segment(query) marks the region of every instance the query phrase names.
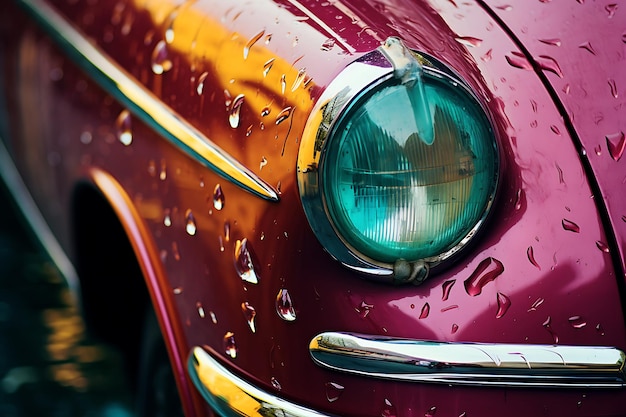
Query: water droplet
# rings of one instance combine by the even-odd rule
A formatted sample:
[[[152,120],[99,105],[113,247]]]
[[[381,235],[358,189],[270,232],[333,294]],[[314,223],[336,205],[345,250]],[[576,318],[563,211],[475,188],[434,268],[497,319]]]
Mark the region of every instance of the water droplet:
[[[297,89],[302,83],[306,75],[306,71],[304,68],[300,69],[292,85],[291,90],[293,92],[297,90]]]
[[[548,39],[539,39],[539,42],[552,46],[555,46],[560,47],[561,45],[561,40],[557,38],[550,38]]]
[[[531,64],[522,53],[516,51],[512,51],[510,55],[506,55],[505,57],[508,63],[513,67],[525,70],[529,70],[529,71],[533,69]]]
[[[385,399],[384,402],[383,408],[381,412],[381,417],[397,417],[397,413],[395,408],[391,402],[387,399]]]
[[[294,38],[292,42],[292,47],[296,47],[298,45],[299,39],[297,36],[295,37]]]
[[[566,95],[570,93],[570,91],[571,87],[569,83],[567,83],[563,86],[562,90]]]
[[[626,137],[624,132],[620,132],[608,135],[605,137],[609,153],[614,161],[618,161],[622,157],[624,150],[626,146]]]
[[[486,53],[481,56],[481,60],[485,62],[488,62],[492,60],[492,55],[493,51],[492,49],[488,49]]]
[[[287,289],[280,289],[277,295],[275,304],[277,313],[280,318],[286,321],[294,321],[296,318],[296,312],[293,305],[290,295]]]
[[[218,211],[222,210],[225,204],[225,197],[220,184],[217,184],[214,189],[213,196],[213,207]]]
[[[151,60],[151,65],[153,73],[157,75],[160,75],[168,71],[172,68],[173,64],[169,57],[166,41],[162,40],[157,43],[152,53]]]
[[[167,178],[167,169],[165,160],[161,160],[160,166],[159,179],[163,181]]]
[[[618,91],[617,86],[615,80],[611,79],[608,79],[608,83],[610,87],[611,94],[614,98],[618,98]]]
[[[595,152],[597,156],[601,156],[602,152],[602,149],[600,144],[595,147],[594,148],[594,152]]]
[[[442,301],[446,301],[448,298],[451,290],[456,281],[457,280],[454,279],[446,281],[442,284],[442,293],[443,291],[442,297]]]
[[[374,306],[371,304],[369,304],[364,301],[362,301],[359,307],[354,309],[358,312],[361,318],[365,318],[367,317]]]
[[[476,296],[480,294],[484,286],[495,279],[504,272],[504,266],[499,260],[490,257],[481,261],[469,278],[465,280],[464,284],[466,292],[471,296]]]
[[[266,156],[263,156],[260,163],[260,170],[262,170],[264,166],[266,166],[268,162],[266,158],[264,157]]]
[[[456,323],[453,323],[451,327],[451,334],[455,334],[458,331],[459,327]]]
[[[534,255],[534,251],[532,246],[529,246],[527,249],[527,256],[530,263],[540,270],[542,269],[535,259]]]
[[[239,126],[240,118],[240,112],[245,98],[244,94],[238,94],[232,102],[229,113],[229,123],[232,128],[236,128]]]
[[[280,81],[281,87],[281,91],[283,95],[284,95],[286,87],[286,75],[282,73]]]
[[[242,280],[254,284],[258,284],[259,280],[259,275],[257,269],[256,271],[254,256],[252,249],[248,240],[244,238],[244,239],[236,241],[234,253],[235,259],[235,267],[238,274]]]
[[[596,329],[597,332],[600,333],[601,336],[604,336],[605,335],[603,327],[602,328],[601,324],[597,324]]]
[[[172,224],[171,218],[170,215],[170,211],[169,209],[165,209],[164,212],[164,218],[163,223],[166,227],[170,227]]]
[[[264,63],[263,68],[263,76],[266,77],[269,72],[274,64],[275,58],[272,58],[270,59]]]
[[[542,325],[548,331],[552,337],[555,344],[558,344],[559,338],[558,340],[558,336],[554,332],[551,327],[551,316],[548,316],[547,318]]]
[[[272,39],[272,34],[270,33],[265,36],[264,43],[267,45],[269,45]]]
[[[204,83],[208,75],[208,72],[204,71],[198,78],[197,87],[196,86],[196,91],[198,95],[202,95],[202,94],[204,90]]]
[[[559,78],[563,78],[563,74],[561,69],[556,60],[550,56],[544,55],[540,55],[536,60],[539,67],[543,70],[551,72],[558,76]]]
[[[456,37],[457,42],[470,47],[479,47],[482,43],[482,39],[477,38],[468,36],[463,36],[465,37]]]
[[[282,387],[278,380],[274,377],[271,377],[270,381],[273,388],[279,391],[283,390],[282,389]]]
[[[555,166],[557,170],[558,174],[559,182],[560,184],[564,184],[565,183],[564,178],[563,170],[562,170],[558,164],[559,163],[555,163]]]
[[[232,101],[232,96],[228,90],[226,89],[224,89],[224,93],[225,105],[227,109],[229,109],[231,105]]]
[[[586,41],[578,46],[579,48],[584,49],[591,53],[591,54],[596,55],[596,52],[589,41]]]
[[[510,5],[505,4],[505,5],[496,6],[497,9],[505,11],[510,11],[514,8]]]
[[[612,18],[615,14],[616,11],[618,7],[618,4],[609,4],[605,6],[605,10],[606,10],[608,14],[608,18]]]
[[[172,253],[176,261],[180,261],[181,258],[177,242],[173,242],[172,245]]]
[[[291,115],[292,107],[286,107],[277,115],[275,124],[278,125],[288,118]]]
[[[197,229],[194,216],[192,212],[189,208],[186,212],[185,216],[186,220],[186,224],[185,229],[188,234],[192,236],[196,234]]]
[[[608,253],[610,252],[609,248],[607,244],[601,241],[596,241],[596,244],[597,248],[603,252]]]
[[[325,384],[326,390],[326,395],[328,402],[333,402],[339,399],[342,393],[343,393],[344,387],[341,385],[337,383],[333,382],[328,382]]]
[[[229,242],[230,240],[230,224],[228,221],[224,223],[224,238],[226,242]]]
[[[576,233],[580,233],[580,227],[575,223],[569,220],[564,218],[563,220],[562,218],[562,226],[564,230],[569,231]]]
[[[249,137],[251,134],[253,129],[253,125],[250,125],[246,130],[246,137]]]
[[[527,310],[527,312],[536,311],[539,306],[545,301],[543,298],[539,298],[531,305],[530,309]]]
[[[233,359],[235,359],[237,355],[237,350],[234,335],[235,334],[231,332],[227,332],[224,336],[223,338],[223,342],[224,348],[225,353]]]
[[[254,333],[256,332],[255,325],[256,310],[247,302],[245,302],[241,304],[241,308],[244,316],[252,332]]]
[[[518,189],[517,194],[516,192],[515,210],[517,211],[521,209],[523,200],[524,198],[524,192],[522,189]]]
[[[560,129],[555,125],[551,125],[550,128],[552,132],[559,136],[561,135]]]
[[[336,43],[336,39],[332,38],[329,38],[321,45],[320,49],[323,51],[329,51],[334,47]]]
[[[437,407],[433,406],[424,414],[424,417],[434,417],[436,413],[436,408]]]
[[[197,310],[200,317],[201,318],[205,318],[205,312],[203,307],[201,303],[199,302],[197,302],[196,305]]]
[[[428,317],[430,310],[430,308],[429,303],[425,303],[422,308],[419,317],[419,319],[424,319]]]
[[[580,316],[573,316],[568,318],[568,320],[571,326],[577,329],[581,329],[587,325],[586,321]]]
[[[246,60],[249,54],[249,52],[253,45],[265,34],[265,33],[264,29],[250,39],[245,46],[243,50],[243,56],[244,60]]]
[[[456,309],[460,306],[456,305],[450,305],[445,307],[440,310],[442,313],[445,312],[455,309]]]
[[[511,306],[511,302],[509,297],[499,292],[497,294],[497,301],[498,309],[496,314],[496,318],[498,319],[504,316],[510,307]]]
[[[177,287],[173,289],[173,294],[178,295],[182,294],[183,293],[183,289],[181,287]]]
[[[271,108],[268,104],[268,106],[266,106],[262,109],[260,114],[262,118],[270,114],[271,112]]]
[[[117,136],[120,142],[126,146],[128,146],[132,143],[133,137],[132,133],[131,116],[128,110],[125,109],[121,111],[116,120]]]

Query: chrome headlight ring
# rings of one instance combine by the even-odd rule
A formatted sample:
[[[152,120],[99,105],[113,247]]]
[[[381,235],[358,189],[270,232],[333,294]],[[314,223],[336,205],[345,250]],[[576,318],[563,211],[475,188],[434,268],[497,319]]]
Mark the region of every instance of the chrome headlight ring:
[[[422,283],[431,268],[443,264],[468,244],[482,226],[492,206],[499,177],[499,152],[494,130],[486,111],[469,87],[452,71],[434,59],[409,50],[396,38],[389,38],[384,45],[348,65],[327,87],[309,116],[299,150],[297,176],[300,194],[304,209],[313,231],[328,253],[347,267],[377,280],[394,283]]]

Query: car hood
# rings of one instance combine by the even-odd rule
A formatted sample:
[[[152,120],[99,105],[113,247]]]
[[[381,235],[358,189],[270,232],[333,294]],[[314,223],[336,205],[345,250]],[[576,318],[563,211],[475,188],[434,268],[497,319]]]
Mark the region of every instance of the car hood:
[[[509,64],[523,69],[536,71],[561,112],[565,126],[576,143],[591,184],[596,181],[593,198],[602,198],[604,204],[598,204],[599,208],[607,210],[606,217],[615,236],[623,269],[624,265],[626,242],[626,194],[623,187],[626,182],[626,159],[623,155],[625,146],[626,116],[626,34],[624,25],[626,10],[619,8],[617,2],[596,2],[582,0],[563,2],[541,0],[530,7],[523,0],[511,1],[506,4],[499,0],[484,0],[483,5],[517,43],[525,57],[510,55]]]

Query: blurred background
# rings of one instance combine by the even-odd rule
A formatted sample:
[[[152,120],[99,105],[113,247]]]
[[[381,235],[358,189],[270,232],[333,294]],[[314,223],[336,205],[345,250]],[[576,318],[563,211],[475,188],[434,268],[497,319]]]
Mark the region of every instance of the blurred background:
[[[131,393],[122,369],[121,357],[111,348],[99,343],[87,334],[78,306],[59,272],[51,262],[24,220],[18,212],[1,179],[0,182],[0,417],[58,416],[63,417],[133,417]]]

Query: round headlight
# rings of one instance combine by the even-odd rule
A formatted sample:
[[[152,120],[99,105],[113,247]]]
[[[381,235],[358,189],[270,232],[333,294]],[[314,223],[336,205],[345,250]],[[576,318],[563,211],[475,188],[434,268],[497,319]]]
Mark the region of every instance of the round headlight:
[[[410,95],[421,93],[418,89],[406,87],[393,79],[363,94],[340,119],[330,135],[320,164],[323,195],[332,224],[344,242],[358,252],[374,261],[393,262],[399,259],[413,260],[433,258],[454,248],[479,222],[493,196],[497,160],[491,128],[482,110],[466,92],[444,79],[428,78],[423,89],[432,117],[434,135],[432,143],[420,136],[419,118],[415,117]]]
[[[312,229],[329,253],[344,264],[359,271],[379,276],[392,275],[392,282],[412,280],[420,273],[415,265],[425,271],[449,258],[468,243],[482,224],[492,204],[497,186],[499,163],[497,143],[487,114],[468,87],[443,65],[408,50],[395,38],[385,44],[390,50],[375,51],[350,66],[330,84],[307,123],[298,158],[298,178],[303,205]]]

